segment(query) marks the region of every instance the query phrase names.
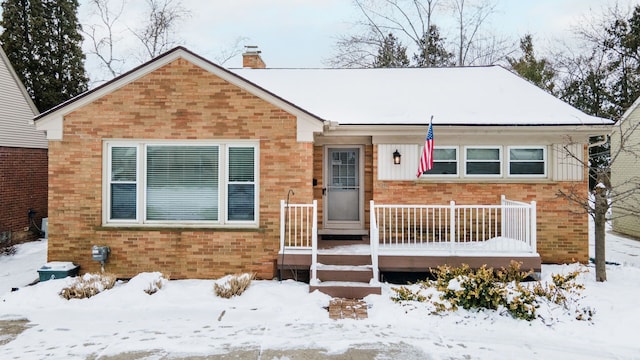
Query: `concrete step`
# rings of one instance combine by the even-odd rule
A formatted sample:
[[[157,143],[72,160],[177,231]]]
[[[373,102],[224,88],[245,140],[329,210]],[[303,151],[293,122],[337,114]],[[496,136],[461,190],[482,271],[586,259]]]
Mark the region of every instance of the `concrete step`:
[[[339,281],[327,281],[325,282],[321,282],[317,284],[309,286],[309,291],[312,292],[316,290],[331,296],[340,298],[361,299],[369,295],[374,294],[381,295],[381,289],[380,285],[372,285],[368,283]]]
[[[356,266],[352,265],[331,265],[317,264],[317,276],[319,280],[324,282],[327,281],[360,282],[367,283],[373,278],[373,271],[371,265],[360,265]]]

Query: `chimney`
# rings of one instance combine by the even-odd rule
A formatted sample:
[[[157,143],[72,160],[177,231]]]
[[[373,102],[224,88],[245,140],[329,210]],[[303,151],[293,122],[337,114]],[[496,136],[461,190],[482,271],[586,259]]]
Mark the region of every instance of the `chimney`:
[[[259,51],[257,46],[245,46],[245,51],[242,56],[243,56],[243,68],[247,68],[262,69],[266,68],[266,64],[263,61],[260,55],[261,51]]]

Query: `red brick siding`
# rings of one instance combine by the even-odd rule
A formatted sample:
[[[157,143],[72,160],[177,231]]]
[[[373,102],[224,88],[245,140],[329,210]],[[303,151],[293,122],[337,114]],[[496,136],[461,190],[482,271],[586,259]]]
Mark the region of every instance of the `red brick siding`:
[[[256,272],[260,278],[273,278],[279,242],[280,199],[285,199],[289,189],[295,190],[295,202],[310,202],[312,198],[312,178],[313,146],[309,143],[297,143],[296,138],[296,117],[184,60],[179,59],[105,96],[65,117],[63,140],[50,145],[50,181],[49,260],[73,261],[80,265],[82,272],[99,270],[99,264],[91,260],[91,245],[109,245],[112,251],[106,269],[122,277],[130,277],[142,271],[164,271],[174,278],[211,278],[242,271]],[[102,227],[102,152],[104,139],[167,139],[178,140],[239,139],[260,140],[260,189],[259,230],[191,229],[125,229]]]
[[[32,209],[36,211],[34,219],[36,225],[40,228],[42,218],[47,216],[47,149],[0,147],[0,232],[11,231],[13,241],[33,240],[38,237],[37,233],[24,231],[29,225],[28,210]]]

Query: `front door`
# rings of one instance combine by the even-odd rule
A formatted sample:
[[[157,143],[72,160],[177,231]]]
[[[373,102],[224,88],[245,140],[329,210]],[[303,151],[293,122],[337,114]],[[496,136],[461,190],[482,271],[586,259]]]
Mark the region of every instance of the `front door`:
[[[363,203],[363,148],[359,146],[341,146],[336,145],[325,147],[325,165],[324,214],[324,229],[363,229]]]

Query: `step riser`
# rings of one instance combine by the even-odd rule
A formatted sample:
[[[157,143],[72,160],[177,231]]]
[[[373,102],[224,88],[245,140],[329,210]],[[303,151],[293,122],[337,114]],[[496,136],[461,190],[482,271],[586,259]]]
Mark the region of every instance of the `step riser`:
[[[327,265],[371,265],[371,255],[326,255],[318,254],[318,262]]]
[[[374,294],[381,295],[381,287],[351,287],[331,286],[323,287],[313,286],[309,286],[310,292],[317,290],[323,293],[333,297],[345,298],[354,299],[361,299],[369,295]]]
[[[372,271],[350,271],[346,270],[342,271],[330,270],[318,270],[317,273],[318,279],[321,281],[337,281],[356,282],[360,282],[367,283],[371,280],[373,275]]]

